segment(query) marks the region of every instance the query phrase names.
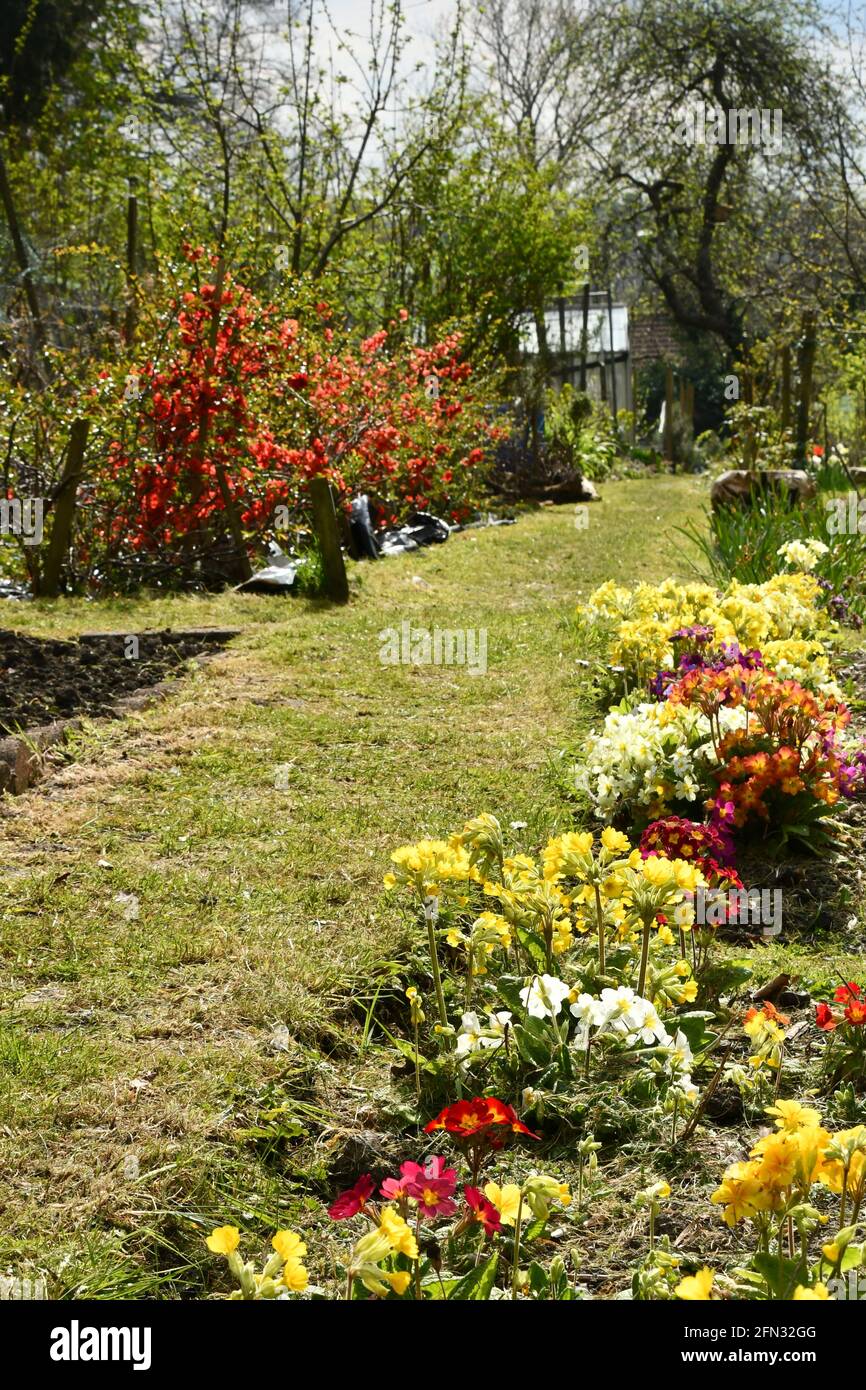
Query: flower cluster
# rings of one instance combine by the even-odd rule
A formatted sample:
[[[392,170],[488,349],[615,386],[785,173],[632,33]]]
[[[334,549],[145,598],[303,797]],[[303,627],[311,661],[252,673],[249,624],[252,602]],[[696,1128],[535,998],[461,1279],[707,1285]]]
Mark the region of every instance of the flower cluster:
[[[716,760],[713,738],[743,725],[737,710],[721,707],[712,726],[709,719],[691,704],[664,702],[642,702],[630,710],[612,709],[605,718],[601,731],[587,735],[574,774],[575,788],[588,796],[597,817],[605,820],[624,813],[639,822],[665,818],[677,804],[693,805],[706,799],[710,789],[709,771]]]
[[[836,1008],[826,1002],[819,1003],[816,1008],[815,1022],[818,1028],[832,1037],[824,1059],[824,1068],[836,1083],[849,1083],[862,1089],[866,1081],[866,997],[863,986],[855,981],[848,981],[837,987],[832,998]]]
[[[818,564],[822,556],[827,554],[829,549],[825,543],[817,539],[809,538],[807,539],[794,539],[783,544],[776,553],[794,570],[806,573],[813,571]]]
[[[168,301],[157,296],[139,326],[137,360],[103,373],[88,405],[103,416],[106,444],[77,526],[87,532],[88,562],[94,574],[110,565],[146,573],[144,566],[163,557],[160,578],[198,545],[201,552],[225,531],[230,509],[245,533],[273,533],[278,507],[296,524],[304,520],[309,479],[326,475],[344,500],[360,493],[368,495],[374,523],[390,524],[420,509],[462,521],[476,509],[492,445],[501,434],[469,380],[474,372],[462,353],[460,333],[451,332],[422,346],[413,337],[404,310],[383,330],[360,342],[340,324],[344,316],[298,283],[281,287],[282,304],[268,303],[219,268],[218,258],[189,245],[170,272],[176,276]]]
[[[808,839],[811,826],[843,796],[851,796],[866,787],[866,750],[847,740],[850,712],[837,696],[834,682],[824,681],[825,691],[811,690],[771,669],[764,653],[729,646],[718,661],[696,652],[681,657],[676,672],[656,676],[657,705],[642,703],[631,709],[615,708],[608,715],[601,733],[588,736],[575,777],[577,788],[589,795],[600,817],[624,813],[665,816],[672,805],[703,801],[712,822],[720,828],[761,821],[784,836],[793,833]],[[678,712],[691,710],[691,719]]]
[[[693,929],[696,894],[708,886],[697,849],[721,850],[721,836],[680,834],[684,854],[668,855],[658,845],[643,853],[622,832],[608,826],[597,836],[588,831],[568,831],[549,840],[538,858],[508,851],[499,821],[487,812],[447,839],[395,849],[385,887],[406,887],[423,910],[438,1017],[428,1046],[422,1038],[417,986],[411,986],[416,1096],[420,1104],[423,1077],[502,1079],[512,1086],[518,1079],[540,1115],[549,1096],[568,1092],[577,1068],[588,1078],[591,1064],[619,1067],[655,1095],[659,1111],[676,1115],[696,1101],[690,1042],[677,1023],[677,1011],[697,998],[698,984],[687,956],[687,935]],[[497,1101],[456,1101],[427,1126],[430,1132],[440,1127],[468,1142],[473,1170],[483,1150],[497,1147],[507,1132],[528,1133],[514,1113]],[[482,997],[486,1008],[473,1007],[473,995]],[[494,902],[497,910],[477,908]]]
[[[733,846],[730,834],[725,825],[716,826],[670,815],[648,825],[641,838],[639,847],[642,855],[660,854],[670,859],[681,858],[698,864],[710,888],[742,887],[742,882],[731,862],[733,858]]]
[[[716,643],[737,643],[743,652],[759,647],[768,661],[779,655],[771,645],[793,641],[814,643],[817,655],[824,654],[821,644],[831,631],[828,615],[816,602],[821,589],[816,579],[804,573],[778,574],[762,585],[743,585],[734,579],[723,592],[704,584],[683,585],[671,579],[657,585],[642,583],[631,590],[610,581],[599,587],[580,611],[581,619],[606,634],[609,661],[624,669],[626,681],[636,687],[644,686],[659,670],[674,670],[683,644],[710,640],[705,634],[709,628]],[[817,679],[823,678],[824,663],[814,669]],[[811,684],[808,669],[797,677]]]
[[[257,1272],[252,1263],[243,1261],[239,1253],[240,1235],[238,1228],[228,1225],[214,1229],[205,1242],[212,1253],[224,1255],[231,1273],[239,1287],[229,1295],[232,1300],[262,1300],[285,1299],[292,1293],[304,1293],[308,1284],[308,1273],[302,1262],[308,1249],[299,1235],[287,1230],[277,1231],[272,1240],[273,1254],[266,1262],[261,1272]]]

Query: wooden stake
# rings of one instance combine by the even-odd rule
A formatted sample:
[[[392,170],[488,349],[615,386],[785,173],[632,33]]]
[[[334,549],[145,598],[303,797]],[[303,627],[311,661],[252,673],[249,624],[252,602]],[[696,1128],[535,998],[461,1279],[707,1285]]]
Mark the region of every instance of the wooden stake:
[[[673,420],[674,396],[674,383],[672,367],[667,363],[665,379],[665,420],[663,440],[663,455],[675,471]]]
[[[342,550],[332,488],[327,479],[321,475],[311,478],[310,487],[314,526],[322,556],[326,594],[335,602],[344,604],[349,598],[348,582]]]
[[[71,427],[65,463],[60,482],[53,501],[53,518],[50,539],[38,586],[39,596],[56,597],[59,593],[64,561],[68,553],[73,519],[76,507],[77,491],[82,474],[84,457],[90,421],[82,418],[74,421]]]
[[[814,312],[808,310],[803,317],[803,331],[800,346],[798,350],[799,390],[796,429],[796,462],[798,467],[805,468],[809,465],[806,452],[809,440],[813,369],[816,351],[816,321]]]

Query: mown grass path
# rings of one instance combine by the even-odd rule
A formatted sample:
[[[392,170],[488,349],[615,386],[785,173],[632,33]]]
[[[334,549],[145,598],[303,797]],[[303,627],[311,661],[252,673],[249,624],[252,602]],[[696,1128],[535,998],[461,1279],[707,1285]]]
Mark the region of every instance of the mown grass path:
[[[626,582],[690,573],[673,527],[700,514],[708,489],[702,480],[662,477],[608,485],[585,530],[576,526],[573,507],[543,509],[508,527],[464,532],[444,546],[352,570],[356,596],[346,610],[306,601],[229,597],[6,606],[0,619],[35,634],[231,624],[245,629],[226,654],[188,678],[167,701],[121,722],[91,725],[73,747],[74,758],[34,791],[0,808],[2,1022],[0,1048],[0,1264],[49,1270],[54,1290],[129,1297],[196,1286],[190,1262],[198,1219],[259,1215],[270,1223],[300,1198],[234,1136],[319,1068],[363,1110],[368,1080],[355,1046],[361,1025],[351,997],[362,996],[371,965],[405,948],[411,927],[380,891],[391,847],[426,834],[439,836],[484,808],[526,824],[529,845],[563,818],[547,769],[550,755],[593,716],[580,702],[575,653],[562,622],[582,596],[610,576]],[[458,666],[382,665],[380,633],[408,621],[415,627],[487,631],[487,673],[473,677]]]

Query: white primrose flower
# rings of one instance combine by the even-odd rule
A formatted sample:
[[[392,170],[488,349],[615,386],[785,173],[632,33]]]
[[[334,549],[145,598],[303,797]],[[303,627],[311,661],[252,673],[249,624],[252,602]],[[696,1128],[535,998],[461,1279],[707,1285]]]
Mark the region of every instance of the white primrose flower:
[[[643,1005],[642,1018],[635,1028],[632,1036],[648,1045],[656,1044],[664,1046],[671,1044],[672,1040],[660,1018],[653,1004],[649,1001],[637,999],[636,1004]]]
[[[509,1011],[488,1014],[488,1026],[484,1028],[476,1012],[470,1011],[462,1014],[462,1027],[457,1039],[456,1054],[459,1060],[467,1060],[478,1051],[500,1048],[504,1043],[506,1025],[510,1024],[512,1016]]]
[[[586,992],[579,995],[577,1000],[570,1005],[570,1013],[585,1027],[599,1026],[606,1021],[605,1012],[598,999]]]
[[[693,1055],[688,1038],[682,1031],[678,1030],[674,1038],[669,1040],[670,1046],[670,1052],[666,1064],[666,1069],[672,1074],[676,1072],[688,1073],[693,1065]]]
[[[630,987],[621,986],[616,989],[606,988],[602,990],[600,998],[600,1012],[604,1025],[619,1033],[628,1034],[641,1025],[644,1009],[647,1002],[636,995]]]
[[[547,974],[535,975],[530,984],[519,991],[519,995],[530,1017],[542,1019],[547,1017],[556,1018],[561,1011],[563,1002],[571,992],[570,987],[562,980]]]

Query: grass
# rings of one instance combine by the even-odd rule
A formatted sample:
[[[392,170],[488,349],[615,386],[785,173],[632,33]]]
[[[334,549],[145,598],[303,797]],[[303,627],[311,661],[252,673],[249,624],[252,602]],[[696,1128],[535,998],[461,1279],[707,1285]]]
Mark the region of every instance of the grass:
[[[215,1223],[316,1228],[318,1249],[328,1249],[320,1198],[370,1154],[390,1152],[380,1119],[388,1087],[388,1061],[370,1033],[372,1010],[387,1015],[401,963],[418,942],[417,924],[382,894],[381,879],[392,846],[427,834],[440,836],[483,808],[527,825],[520,838],[530,845],[569,820],[549,768],[552,754],[597,717],[569,641],[567,614],[600,582],[689,576],[672,528],[699,516],[706,484],[693,478],[662,477],[608,484],[586,530],[575,526],[571,507],[541,509],[511,527],[464,532],[445,546],[352,569],[353,602],[342,610],[318,602],[231,595],[9,606],[5,620],[35,635],[217,624],[244,628],[225,654],[190,675],[166,701],[120,722],[89,724],[42,786],[2,805],[0,1088],[0,1266],[21,1275],[44,1271],[53,1296],[131,1298],[200,1295],[220,1273],[202,1249],[201,1233]],[[475,678],[456,666],[385,666],[379,661],[380,633],[407,620],[415,626],[488,630],[488,672]]]

